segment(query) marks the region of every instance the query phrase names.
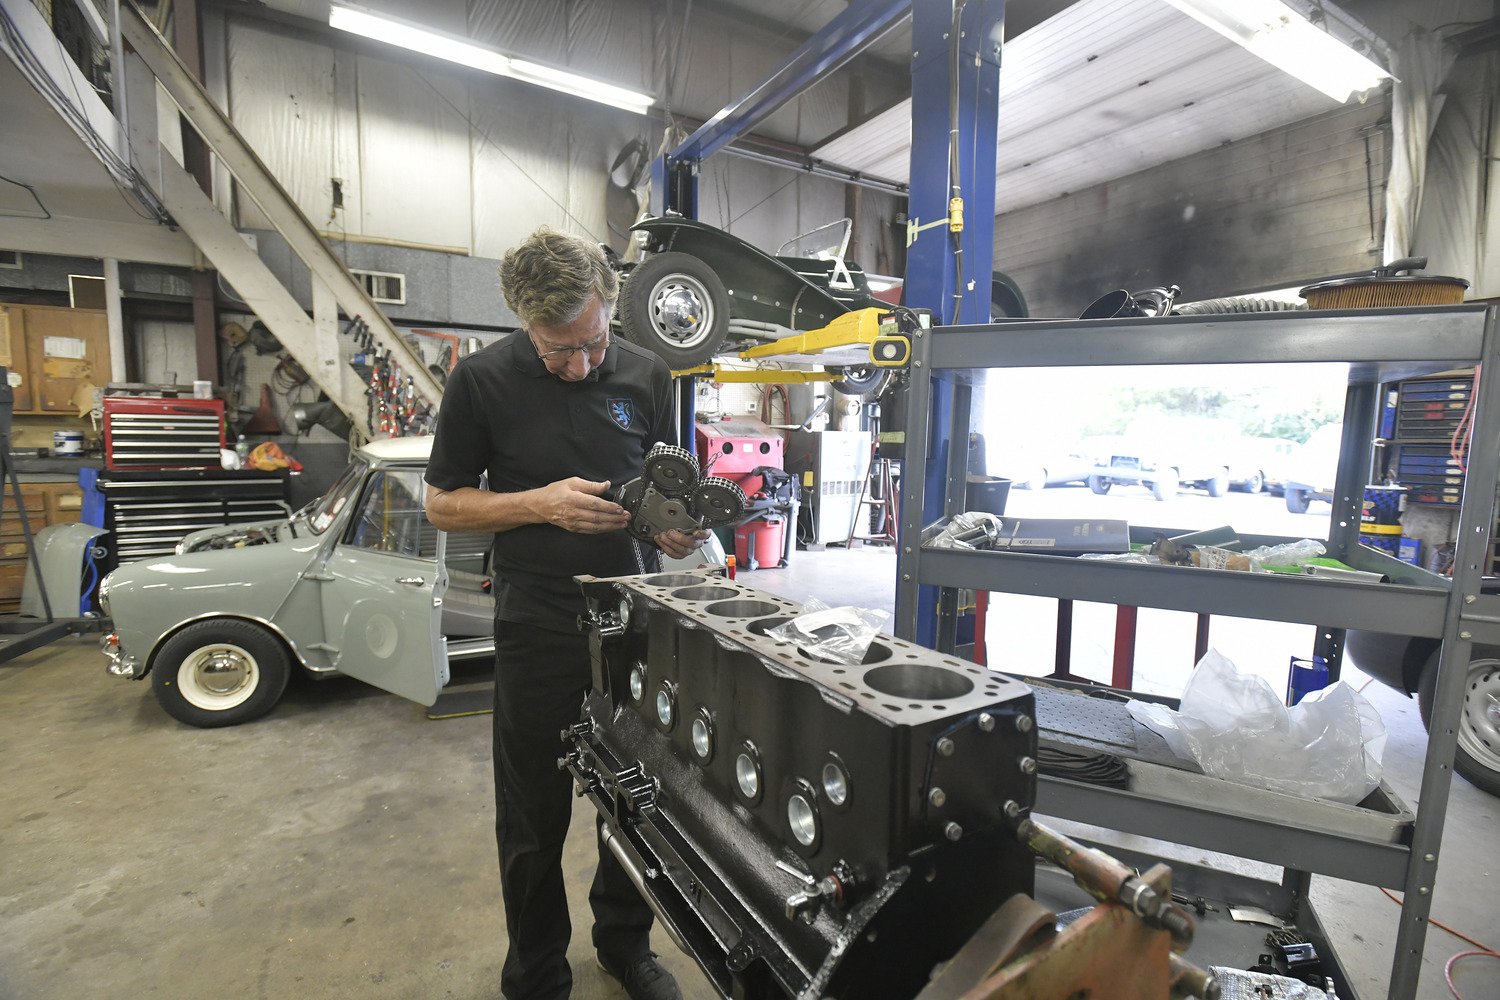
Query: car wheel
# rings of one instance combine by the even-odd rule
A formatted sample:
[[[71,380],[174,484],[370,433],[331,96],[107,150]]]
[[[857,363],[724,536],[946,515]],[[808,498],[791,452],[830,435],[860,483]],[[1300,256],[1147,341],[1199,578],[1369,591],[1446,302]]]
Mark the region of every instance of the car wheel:
[[[1297,514],[1306,513],[1309,505],[1309,500],[1306,490],[1288,487],[1284,491],[1284,498],[1287,510],[1292,513]]]
[[[844,395],[858,397],[875,394],[884,387],[884,383],[892,375],[893,369],[872,366],[830,368],[829,373],[833,376],[832,385],[836,392]]]
[[[1489,656],[1477,656],[1469,662],[1457,735],[1457,747],[1454,764],[1454,770],[1483,791],[1500,797],[1500,660]],[[1423,723],[1430,730],[1440,650],[1434,652],[1423,668],[1417,691],[1419,708]],[[1475,653],[1500,651],[1475,649]]]
[[[185,628],[163,643],[151,671],[153,692],[164,711],[180,721],[203,729],[235,725],[260,717],[270,711],[284,693],[291,671],[289,655],[279,639],[259,625],[235,619],[201,621]]]
[[[1176,496],[1179,486],[1179,481],[1174,474],[1167,477],[1155,480],[1151,485],[1152,493],[1158,501],[1165,501]],[[1173,474],[1177,470],[1167,470]]]
[[[1038,492],[1046,488],[1048,480],[1047,469],[1036,469],[1024,481],[1022,484],[1028,491]]]
[[[1243,490],[1249,494],[1259,494],[1264,490],[1265,486],[1264,476],[1260,471],[1256,471],[1246,478],[1243,484]]]
[[[728,297],[721,279],[703,260],[684,253],[668,252],[652,255],[633,269],[624,282],[617,310],[624,338],[661,356],[676,371],[709,362],[722,344],[728,329],[729,311]]]
[[[1210,497],[1223,497],[1228,491],[1229,479],[1227,469],[1206,482],[1206,489]]]
[[[1092,475],[1088,477],[1088,484],[1091,491],[1095,494],[1100,495],[1104,495],[1108,493],[1112,484],[1110,480],[1104,477],[1096,475]]]

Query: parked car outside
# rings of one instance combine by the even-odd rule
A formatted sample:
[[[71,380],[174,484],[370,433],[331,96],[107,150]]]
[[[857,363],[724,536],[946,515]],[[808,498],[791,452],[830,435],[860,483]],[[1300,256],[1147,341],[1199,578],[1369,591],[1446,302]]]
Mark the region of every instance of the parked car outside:
[[[1457,749],[1453,769],[1483,791],[1500,797],[1500,647],[1472,645],[1465,678],[1462,711],[1456,731]],[[1436,685],[1440,645],[1437,639],[1352,630],[1346,633],[1345,655],[1354,665],[1389,686],[1416,697],[1422,722],[1430,731]]]
[[[1232,421],[1216,418],[1158,415],[1134,419],[1123,436],[1096,439],[1095,450],[1096,465],[1087,482],[1094,493],[1104,495],[1116,484],[1137,484],[1149,487],[1158,500],[1164,501],[1174,496],[1182,486],[1205,489],[1211,497],[1221,497],[1228,491],[1230,480],[1229,458],[1232,441],[1239,436],[1238,427]]]
[[[1230,451],[1230,486],[1256,495],[1264,490],[1279,490],[1283,488],[1287,465],[1293,452],[1298,446],[1296,442],[1288,439],[1250,436],[1242,436],[1232,443]]]
[[[1024,446],[1013,448],[1007,447],[997,460],[990,463],[994,474],[1010,479],[1019,487],[1035,491],[1051,486],[1086,483],[1094,468],[1094,462],[1082,443],[1059,443],[1052,446]]]
[[[1332,502],[1342,442],[1342,423],[1323,425],[1312,432],[1307,442],[1295,450],[1288,461],[1283,493],[1287,510],[1292,513],[1305,513],[1313,500]]]
[[[125,563],[106,577],[99,588],[100,606],[115,628],[102,642],[110,674],[134,679],[150,678],[157,701],[173,718],[198,727],[233,726],[267,714],[280,699],[295,668],[313,676],[347,675],[424,705],[432,705],[449,678],[449,660],[493,655],[493,602],[486,562],[492,535],[440,532],[425,519],[423,476],[433,439],[421,437],[374,441],[363,446],[328,492],[285,519],[207,529],[186,536],[173,555]],[[696,555],[678,566],[692,569],[704,561]]]

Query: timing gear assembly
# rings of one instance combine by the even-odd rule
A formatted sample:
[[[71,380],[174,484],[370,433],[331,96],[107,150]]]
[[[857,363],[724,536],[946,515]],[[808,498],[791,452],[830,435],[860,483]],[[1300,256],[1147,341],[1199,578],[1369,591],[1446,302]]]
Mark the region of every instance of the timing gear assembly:
[[[674,529],[688,533],[732,524],[743,516],[748,500],[740,487],[730,480],[718,477],[702,477],[692,452],[673,445],[658,442],[646,455],[641,476],[615,489],[612,498],[633,515],[627,531],[637,539],[650,540],[662,532]]]

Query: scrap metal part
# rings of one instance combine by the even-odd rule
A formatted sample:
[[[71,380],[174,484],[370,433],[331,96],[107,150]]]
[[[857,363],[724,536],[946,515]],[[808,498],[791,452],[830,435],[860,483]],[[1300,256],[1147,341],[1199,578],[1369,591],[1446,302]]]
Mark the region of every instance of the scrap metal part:
[[[580,722],[563,733],[566,754],[559,761],[603,816],[607,841],[678,945],[695,959],[720,995],[744,1000],[914,998],[981,932],[1004,903],[1033,893],[1036,827],[1028,817],[1034,799],[1037,744],[1033,696],[1028,686],[969,662],[880,634],[858,667],[834,661],[766,634],[802,610],[793,602],[720,578],[690,572],[639,577],[578,578],[586,598],[594,680]],[[1110,961],[1133,954],[1154,969],[1131,980],[1162,985],[1162,992],[1099,992],[1127,1000],[1161,999],[1174,976],[1166,961],[1175,943],[1160,901],[1171,897],[1158,872],[1136,877],[1093,859],[1079,871],[1098,874],[1108,901],[1082,929],[1031,940],[1006,960],[1025,963],[1025,976],[1059,984],[1099,936],[1117,936]],[[981,959],[957,996],[991,983],[999,963]],[[1055,836],[1048,844],[1089,851]],[[1031,958],[1039,946],[1053,957]]]

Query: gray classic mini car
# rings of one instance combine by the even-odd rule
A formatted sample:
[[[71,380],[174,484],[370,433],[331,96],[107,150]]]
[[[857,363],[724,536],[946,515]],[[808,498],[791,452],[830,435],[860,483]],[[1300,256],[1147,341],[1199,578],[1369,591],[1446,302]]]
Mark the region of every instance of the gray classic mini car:
[[[492,654],[493,605],[484,563],[491,536],[439,532],[424,518],[422,477],[431,448],[431,438],[403,438],[367,443],[325,495],[283,520],[209,529],[186,536],[174,555],[123,564],[101,582],[100,604],[115,626],[102,645],[111,674],[137,679],[150,675],[157,701],[175,718],[200,728],[233,725],[265,715],[283,695],[294,665],[314,675],[341,673],[429,706],[448,680],[448,659]]]
[[[243,723],[269,713],[283,694],[295,666],[313,676],[343,674],[425,705],[432,705],[449,679],[449,660],[492,656],[494,605],[486,563],[492,535],[440,532],[425,519],[423,474],[432,449],[430,436],[373,441],[359,448],[349,466],[326,494],[285,519],[207,529],[186,536],[173,555],[123,564],[100,583],[100,603],[115,630],[102,641],[110,673],[135,680],[150,676],[157,702],[174,718],[197,727],[218,727]],[[713,539],[687,559],[664,561],[665,570],[723,569],[725,553]]]

